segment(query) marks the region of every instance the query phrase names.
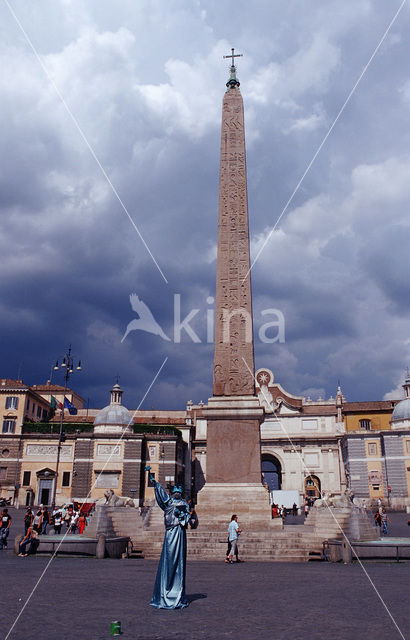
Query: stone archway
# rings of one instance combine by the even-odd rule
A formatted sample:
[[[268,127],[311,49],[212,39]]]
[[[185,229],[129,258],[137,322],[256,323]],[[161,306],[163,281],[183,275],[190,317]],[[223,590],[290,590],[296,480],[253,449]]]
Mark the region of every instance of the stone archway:
[[[282,473],[281,464],[278,459],[274,456],[270,454],[263,454],[261,459],[262,473],[263,478],[267,483],[269,487],[269,491],[277,490],[281,490],[282,480]]]
[[[305,492],[305,496],[313,500],[317,499],[321,497],[321,484],[320,480],[316,475],[310,475],[305,478],[305,486],[304,484]]]

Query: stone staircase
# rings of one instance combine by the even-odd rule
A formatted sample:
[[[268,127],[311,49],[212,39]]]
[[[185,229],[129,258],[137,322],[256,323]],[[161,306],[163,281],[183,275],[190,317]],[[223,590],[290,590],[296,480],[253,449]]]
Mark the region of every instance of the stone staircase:
[[[342,536],[340,528],[344,529],[351,514],[350,509],[338,509],[334,517],[327,509],[318,513],[312,510],[311,514],[304,525],[289,525],[284,527],[278,526],[260,531],[242,531],[239,542],[239,556],[248,561],[265,561],[306,562],[313,559],[321,559],[322,555],[323,541],[328,538],[337,538]],[[189,560],[224,560],[227,546],[227,525],[216,525],[212,529],[208,524],[200,525],[196,530],[187,529],[187,554]],[[158,558],[161,552],[164,533],[163,529],[162,512],[156,513],[154,506],[151,518],[156,530],[149,530],[149,535],[144,535],[144,539],[138,541],[143,548],[144,558]],[[136,539],[133,543],[138,544]]]
[[[276,526],[260,530],[244,529],[239,540],[239,557],[247,561],[302,562],[322,558],[323,540],[341,538],[343,530],[349,538],[356,539],[354,533],[360,532],[360,539],[373,539],[378,536],[368,516],[359,509],[343,508],[318,508],[311,510],[303,525],[286,525],[282,528],[279,518]],[[155,505],[142,514],[136,509],[106,507],[106,514],[111,520],[113,530],[117,536],[130,536],[133,551],[144,558],[158,559],[161,553],[164,535],[163,512]],[[213,527],[200,521],[200,526],[196,530],[187,529],[187,554],[189,560],[205,561],[209,560],[224,561],[227,545],[227,524],[217,524]]]

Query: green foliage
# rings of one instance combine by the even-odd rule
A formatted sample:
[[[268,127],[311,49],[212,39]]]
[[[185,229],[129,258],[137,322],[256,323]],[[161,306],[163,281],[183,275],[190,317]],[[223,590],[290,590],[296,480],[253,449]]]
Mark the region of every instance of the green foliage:
[[[42,433],[49,434],[51,433],[58,434],[60,430],[60,426],[59,423],[46,423],[26,422],[23,424],[22,433]],[[93,431],[93,425],[89,423],[63,423],[63,430],[66,434],[70,433],[83,432],[88,432]]]
[[[177,428],[173,426],[167,425],[163,425],[141,424],[134,424],[133,429],[134,433],[141,433],[163,435],[173,435],[178,437],[182,437],[181,431]]]
[[[140,434],[172,435],[181,438],[182,436],[181,431],[176,427],[168,425],[134,424],[133,429],[134,433]],[[23,433],[31,433],[58,434],[60,430],[60,423],[24,422],[22,430]],[[78,432],[93,432],[93,424],[89,423],[69,423],[63,422],[63,432],[67,434],[72,434]]]

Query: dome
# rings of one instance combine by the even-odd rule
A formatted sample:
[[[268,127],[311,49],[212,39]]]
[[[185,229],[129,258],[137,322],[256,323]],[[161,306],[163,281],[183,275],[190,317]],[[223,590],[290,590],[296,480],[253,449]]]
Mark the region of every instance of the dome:
[[[122,395],[122,391],[117,381],[111,390],[111,403],[99,411],[96,416],[94,422],[94,431],[101,433],[121,433],[126,430],[131,432],[133,429],[133,417],[129,410],[121,404]]]
[[[133,419],[131,414],[127,408],[118,404],[110,404],[99,411],[94,421],[94,426],[100,426],[104,425],[109,426],[109,425],[126,427],[133,424]]]
[[[395,407],[393,411],[391,420],[392,422],[403,421],[410,421],[410,398],[406,398],[399,402]]]

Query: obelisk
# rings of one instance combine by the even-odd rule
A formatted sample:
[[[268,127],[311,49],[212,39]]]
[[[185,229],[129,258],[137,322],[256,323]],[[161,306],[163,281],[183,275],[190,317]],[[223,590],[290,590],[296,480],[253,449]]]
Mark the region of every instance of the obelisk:
[[[252,306],[245,142],[243,102],[236,73],[234,48],[232,50],[231,72],[223,100],[221,138],[217,268],[215,310],[215,330],[213,384],[213,395],[202,412],[207,421],[206,468],[206,483],[198,497],[199,511],[217,521],[228,518],[236,511],[248,522],[270,517],[267,492],[262,486],[261,466],[260,425],[265,414],[255,393]]]

